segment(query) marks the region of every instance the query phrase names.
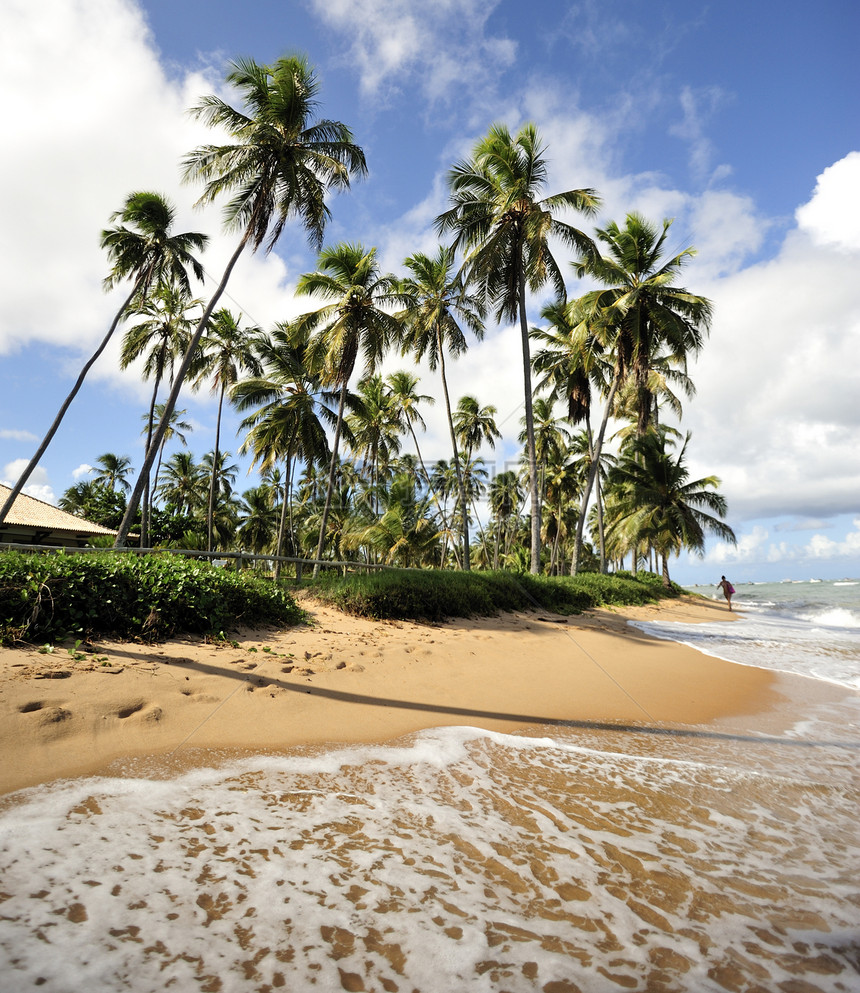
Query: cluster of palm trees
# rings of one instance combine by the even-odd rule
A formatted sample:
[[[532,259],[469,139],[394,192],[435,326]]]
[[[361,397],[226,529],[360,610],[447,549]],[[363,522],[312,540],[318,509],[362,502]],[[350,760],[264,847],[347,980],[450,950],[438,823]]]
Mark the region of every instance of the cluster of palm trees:
[[[131,280],[131,291],[1,514],[0,521],[40,458],[89,369],[123,319],[131,321],[121,349],[124,366],[140,360],[153,388],[146,424],[146,454],[120,523],[117,545],[124,544],[139,506],[144,544],[153,500],[204,516],[209,550],[235,540],[257,551],[308,555],[318,562],[345,554],[406,565],[485,565],[577,571],[587,523],[604,567],[630,552],[634,564],[651,553],[665,561],[683,548],[702,550],[707,529],[731,540],[731,530],[706,510],[725,513],[716,478],[688,481],[686,443],[673,453],[676,436],[659,421],[661,406],[680,411],[678,392],[693,393],[686,362],[701,348],[711,318],[709,302],[678,284],[691,248],[666,259],[667,220],[661,231],[634,213],[589,235],[558,217],[565,210],[592,217],[601,203],[594,189],[578,189],[543,197],[547,166],[539,133],[530,123],[514,134],[497,124],[448,175],[449,205],[436,222],[450,243],[405,259],[402,275],[382,272],[375,249],[349,242],[323,247],[329,192],[345,189],[367,166],[346,125],[316,117],[317,79],[304,57],[290,55],[267,67],[248,60],[234,62],[226,80],[243,99],[241,110],[210,95],[193,112],[228,137],[224,144],[199,146],[184,159],[184,177],[205,182],[201,204],[226,196],[225,221],[240,239],[212,296],[205,304],[193,296],[189,271],[199,279],[202,233],[170,234],[174,212],[163,196],[134,192],[101,238],[113,264],[106,286]],[[446,364],[483,336],[487,316],[520,324],[524,412],[522,468],[497,474],[486,493],[492,517],[485,529],[475,511],[485,494],[487,473],[476,452],[499,437],[492,410],[473,397],[450,399]],[[217,305],[236,262],[245,249],[270,251],[291,219],[298,220],[319,252],[316,269],[300,277],[295,291],[316,303],[305,314],[270,330],[242,327],[242,318]],[[219,400],[215,445],[202,472],[186,452],[175,453],[159,468],[165,445],[175,427],[178,394],[188,382],[196,389],[207,383]],[[380,376],[380,362],[392,350],[439,371],[453,457],[427,468],[420,452],[421,408],[432,402],[410,370]],[[242,448],[261,472],[262,483],[236,504],[227,452],[221,451],[221,417],[225,399],[244,415]],[[563,270],[550,249],[551,238],[574,254],[573,274],[597,287],[569,300]],[[528,325],[528,297],[549,285],[557,295],[538,328]],[[609,418],[631,423],[616,462],[604,450]],[[592,430],[592,402],[604,401],[598,430]],[[185,496],[174,488],[181,476],[189,484]],[[477,521],[481,540],[473,541],[470,527]],[[400,451],[407,438],[415,454]]]

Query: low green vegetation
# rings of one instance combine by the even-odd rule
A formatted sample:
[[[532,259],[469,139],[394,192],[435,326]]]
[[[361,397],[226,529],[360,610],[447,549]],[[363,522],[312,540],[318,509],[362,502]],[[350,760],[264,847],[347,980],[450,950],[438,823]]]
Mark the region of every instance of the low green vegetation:
[[[107,552],[82,555],[53,554],[43,555],[8,551],[0,553],[0,644],[55,642],[70,638],[78,642],[98,636],[161,638],[180,633],[214,633],[240,625],[289,625],[303,622],[304,615],[289,592],[269,580],[168,554],[141,556]]]
[[[544,610],[564,614],[576,614],[595,607],[648,604],[683,592],[676,585],[666,590],[659,576],[641,573],[634,577],[630,574],[613,575],[583,574],[573,577],[549,577],[503,572],[416,571],[384,572],[346,576],[324,575],[311,587],[314,596],[348,613],[375,619],[432,620],[490,614],[506,610]]]

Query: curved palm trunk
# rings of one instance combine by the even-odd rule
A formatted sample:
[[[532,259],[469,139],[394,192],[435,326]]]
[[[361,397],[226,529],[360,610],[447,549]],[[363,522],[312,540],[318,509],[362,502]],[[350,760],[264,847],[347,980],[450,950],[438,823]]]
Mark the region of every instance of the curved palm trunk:
[[[536,453],[532,397],[530,354],[527,317],[525,303],[525,277],[521,259],[518,274],[518,291],[523,360],[524,396],[527,437],[527,448],[530,476],[531,522],[531,558],[530,573],[537,575],[541,570],[540,556],[541,544],[541,512]]]
[[[576,538],[571,566],[571,575],[576,575],[577,573],[586,513],[588,504],[598,469],[601,452],[610,413],[620,380],[617,369],[607,399],[604,414],[594,448],[594,454],[584,490],[577,528]]]
[[[115,315],[107,333],[99,346],[83,367],[74,385],[61,406],[54,420],[37,451],[20,476],[6,501],[0,509],[0,524],[2,524],[16,499],[32,474],[57,431],[70,405],[79,391],[88,372],[101,355],[112,337],[123,315],[138,292],[144,278],[142,275],[135,283],[131,292]]]
[[[216,427],[215,445],[213,455],[213,463],[208,498],[207,523],[207,552],[213,552],[213,528],[215,497],[217,475],[223,400],[225,385],[222,382],[220,391]]]
[[[208,304],[193,335],[174,380],[170,394],[165,404],[165,408],[154,437],[147,453],[137,482],[130,498],[127,509],[115,541],[114,548],[124,547],[131,524],[140,502],[144,481],[148,476],[157,453],[162,443],[187,373],[214,308],[224,291],[234,267],[250,238],[252,228],[248,227],[236,250],[228,262],[220,282]]]
[[[440,363],[440,370],[454,460],[454,465],[458,486],[458,493],[461,507],[463,534],[463,557],[462,568],[465,572],[470,570],[469,538],[468,521],[468,505],[458,449],[447,382],[443,345],[441,337],[441,332],[437,323],[437,345]]]
[[[319,574],[320,564],[324,547],[327,524],[331,506],[339,444],[342,426],[347,388],[347,382],[344,381],[341,388],[335,432],[333,442],[326,496],[314,566],[313,577],[317,578]]]

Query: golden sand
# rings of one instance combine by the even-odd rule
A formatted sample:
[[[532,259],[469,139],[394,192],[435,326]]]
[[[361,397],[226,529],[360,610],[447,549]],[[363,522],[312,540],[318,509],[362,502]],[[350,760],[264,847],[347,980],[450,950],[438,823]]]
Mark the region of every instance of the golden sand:
[[[382,743],[426,727],[464,725],[507,732],[564,722],[698,724],[755,715],[770,713],[791,693],[792,678],[707,657],[683,645],[651,638],[626,624],[629,618],[708,622],[733,618],[724,605],[686,597],[647,607],[603,610],[568,618],[544,612],[509,614],[437,624],[372,621],[349,616],[306,599],[303,603],[314,623],[280,630],[236,632],[233,643],[216,644],[198,637],[181,637],[153,645],[112,641],[99,642],[84,659],[75,659],[65,647],[44,655],[35,648],[0,650],[0,794],[62,777],[97,773],[119,758],[199,755],[201,750],[279,751],[305,745],[351,742]]]

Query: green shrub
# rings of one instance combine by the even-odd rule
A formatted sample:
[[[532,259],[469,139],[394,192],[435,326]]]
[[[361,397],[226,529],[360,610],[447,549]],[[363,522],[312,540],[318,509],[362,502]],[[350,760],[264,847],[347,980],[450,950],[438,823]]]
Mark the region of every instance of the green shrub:
[[[288,592],[261,578],[222,569],[207,563],[165,554],[144,556],[107,552],[87,554],[40,554],[0,551],[0,642],[7,644],[17,640],[46,641],[102,635],[163,637],[178,633],[206,633],[240,625],[301,623],[304,615]]]
[[[415,571],[382,571],[369,574],[355,574],[344,577],[334,574],[323,575],[312,587],[312,592],[321,599],[349,613],[376,619],[441,620],[445,618],[487,615],[506,610],[545,610],[563,614],[579,613],[598,606],[643,604],[654,602],[667,595],[676,595],[678,588],[668,594],[663,590],[660,579],[641,581],[631,576],[609,576],[587,573],[572,577],[547,577],[505,572],[477,572]]]

